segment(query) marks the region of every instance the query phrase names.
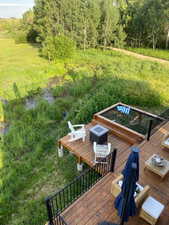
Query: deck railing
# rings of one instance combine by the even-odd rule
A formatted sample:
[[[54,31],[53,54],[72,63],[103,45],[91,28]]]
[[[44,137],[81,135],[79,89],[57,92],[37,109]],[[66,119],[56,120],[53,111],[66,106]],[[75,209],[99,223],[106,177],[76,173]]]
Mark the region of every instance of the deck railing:
[[[61,213],[76,200],[83,194],[87,191],[102,178],[110,172],[114,172],[114,168],[117,150],[115,148],[114,151],[107,156],[107,163],[99,163],[92,167],[86,170],[79,176],[75,178],[72,182],[67,185],[62,189],[53,195],[45,199],[48,216],[49,224],[52,225],[67,225],[63,218],[61,217]]]
[[[162,126],[169,121],[169,109],[168,109],[164,111],[159,115],[158,116],[160,119],[161,117],[161,120],[157,119],[153,119],[149,121],[149,123],[147,135],[147,139],[149,142],[149,140],[152,134],[153,135],[159,128],[160,127]]]

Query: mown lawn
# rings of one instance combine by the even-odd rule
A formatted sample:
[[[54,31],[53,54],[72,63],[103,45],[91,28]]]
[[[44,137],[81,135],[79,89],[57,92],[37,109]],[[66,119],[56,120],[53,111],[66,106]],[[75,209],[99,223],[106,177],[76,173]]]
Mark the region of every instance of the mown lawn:
[[[38,56],[38,49],[26,44],[22,45],[15,45],[12,40],[4,40],[10,47],[4,51],[4,54],[0,53],[5,65],[0,65],[1,70],[0,75],[2,97],[8,97],[10,103],[4,106],[4,118],[10,125],[8,133],[1,139],[0,154],[0,202],[1,206],[0,215],[0,224],[5,225],[30,225],[45,224],[47,218],[44,203],[44,198],[57,190],[77,175],[75,160],[73,156],[68,154],[62,159],[58,159],[56,152],[56,140],[68,132],[67,125],[67,121],[70,120],[74,123],[86,123],[91,120],[93,113],[97,112],[106,107],[119,101],[137,106],[150,111],[159,113],[169,105],[169,81],[168,77],[169,71],[169,67],[157,63],[140,60],[116,52],[96,50],[78,51],[72,59],[64,60],[59,60],[55,63],[51,64]],[[51,91],[56,98],[52,105],[45,101],[40,95],[34,96],[38,103],[35,109],[26,110],[23,98],[15,97],[13,90],[13,83],[15,81],[22,96],[31,96],[37,91],[26,92],[41,86],[41,79],[47,85],[51,76],[57,76],[63,78],[52,87]],[[4,95],[9,90],[10,96]],[[24,90],[27,85],[28,89]]]
[[[148,56],[159,58],[167,60],[169,60],[169,50],[163,50],[155,49],[155,50],[147,48],[133,48],[130,47],[126,49],[143,55]]]

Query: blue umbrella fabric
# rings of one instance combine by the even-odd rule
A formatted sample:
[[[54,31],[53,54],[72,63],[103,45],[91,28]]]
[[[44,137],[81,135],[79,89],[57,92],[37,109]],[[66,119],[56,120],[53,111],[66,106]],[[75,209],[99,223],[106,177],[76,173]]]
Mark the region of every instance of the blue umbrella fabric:
[[[134,147],[130,149],[132,150],[132,151],[129,156],[127,162],[123,171],[122,170],[123,178],[123,182],[120,194],[116,197],[115,202],[114,204],[116,209],[118,210],[118,214],[123,220],[123,221],[127,222],[130,216],[134,216],[136,213],[136,207],[134,197],[134,193],[136,189],[136,182],[138,181],[139,177],[139,149],[135,147]],[[124,207],[124,203],[125,205],[125,210]],[[134,166],[135,168],[135,169],[133,168]]]

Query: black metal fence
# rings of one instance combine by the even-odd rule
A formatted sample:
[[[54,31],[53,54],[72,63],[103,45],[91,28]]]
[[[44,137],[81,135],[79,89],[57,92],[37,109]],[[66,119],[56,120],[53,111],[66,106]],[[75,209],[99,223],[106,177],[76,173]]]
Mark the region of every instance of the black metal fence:
[[[160,114],[159,116],[167,120],[168,122],[169,118],[169,108],[167,109]]]
[[[149,121],[148,128],[147,136],[147,140],[149,140],[151,136],[152,135],[162,126],[169,121],[169,109],[168,109],[164,111],[159,115],[158,116],[157,120],[156,118]]]
[[[107,160],[105,161],[108,163],[99,163],[92,167],[86,170],[79,176],[75,178],[72,182],[67,185],[62,189],[53,195],[48,197],[45,201],[46,203],[47,210],[49,222],[50,225],[68,225],[60,215],[61,213],[84,193],[87,191],[102,178],[110,172],[114,172],[114,168],[117,150],[115,148],[114,151],[107,156]]]

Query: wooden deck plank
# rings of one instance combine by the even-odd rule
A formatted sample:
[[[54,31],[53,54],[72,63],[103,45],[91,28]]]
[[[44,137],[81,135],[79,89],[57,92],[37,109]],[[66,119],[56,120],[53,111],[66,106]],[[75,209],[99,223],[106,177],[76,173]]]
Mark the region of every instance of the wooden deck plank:
[[[66,222],[70,225],[96,225],[100,222],[105,220],[106,221],[118,223],[119,222],[119,218],[116,211],[113,206],[114,200],[110,192],[111,183],[113,179],[115,179],[124,167],[126,161],[130,152],[129,148],[130,147],[122,144],[123,149],[119,149],[117,155],[117,159],[115,169],[115,173],[110,173],[107,175],[73,204],[69,208],[65,210],[62,214]],[[145,161],[153,154],[158,154],[165,158],[169,160],[169,150],[162,147],[161,142],[164,134],[169,131],[169,121],[155,133],[151,138],[149,142],[145,141],[140,146],[140,172],[139,183],[144,186],[148,184],[150,187],[150,195],[152,196],[165,205],[165,208],[161,215],[157,225],[169,225],[169,173],[164,179],[160,179],[160,177],[152,172],[145,169]],[[138,215],[130,219],[130,225],[148,225],[148,223],[142,220]],[[116,138],[114,142],[115,143],[119,141]]]
[[[79,158],[90,166],[93,166],[94,164],[94,157],[93,146],[89,139],[89,130],[93,125],[93,123],[89,123],[89,124],[85,126],[85,127],[87,134],[85,142],[81,141],[83,140],[72,141],[74,142],[69,142],[70,137],[68,135],[64,137],[59,140],[59,144],[61,144],[64,148],[73,153]],[[112,150],[115,148],[122,152],[129,148],[130,145],[131,147],[131,144],[114,135],[110,132],[109,131],[108,138],[108,142],[110,142],[112,146]]]

